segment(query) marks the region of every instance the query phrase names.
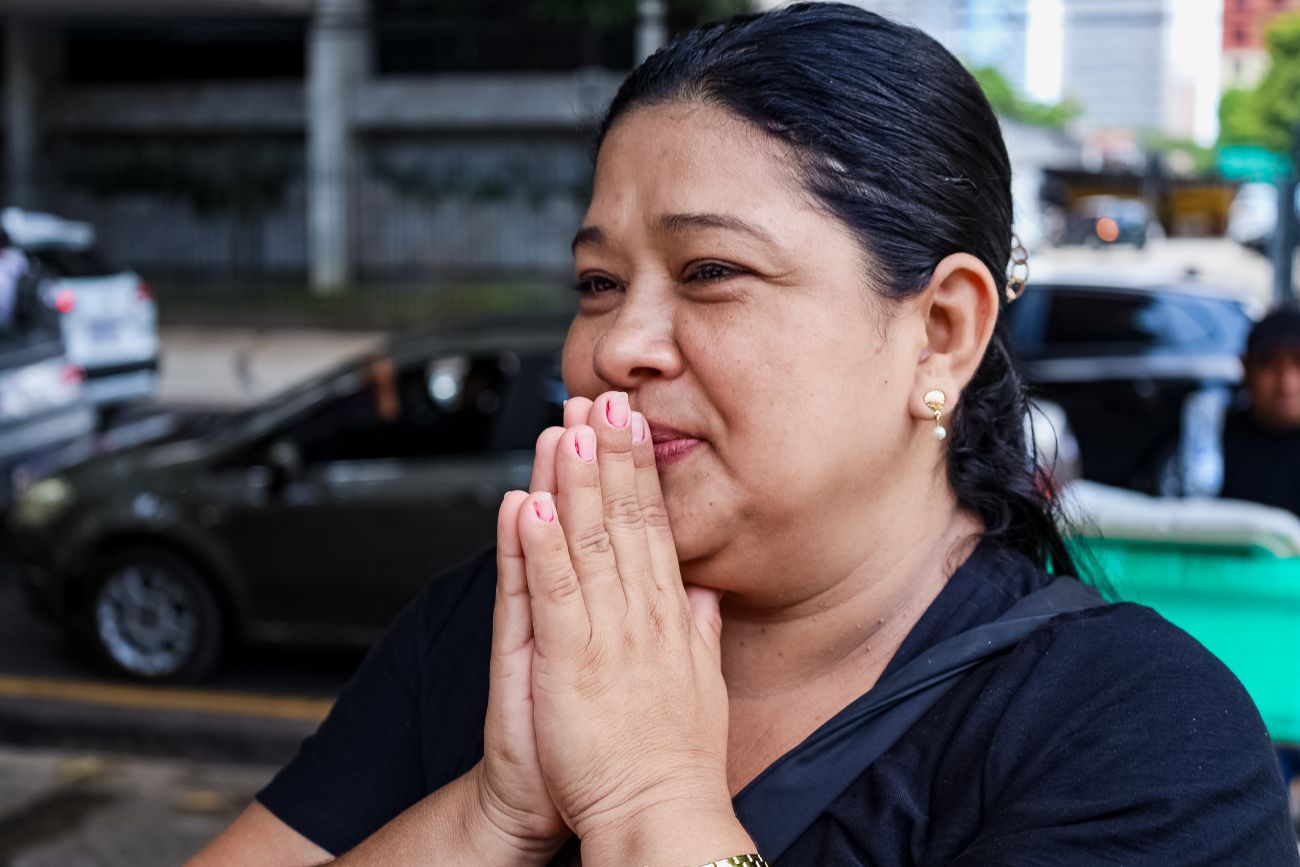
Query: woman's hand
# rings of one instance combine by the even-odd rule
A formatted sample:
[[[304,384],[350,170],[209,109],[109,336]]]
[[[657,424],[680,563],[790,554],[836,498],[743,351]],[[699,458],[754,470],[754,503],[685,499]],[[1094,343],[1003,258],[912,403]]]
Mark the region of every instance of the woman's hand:
[[[569,401],[566,425],[586,409],[586,422],[542,434],[532,495],[513,495],[522,559],[506,555],[501,562],[503,588],[527,584],[534,641],[531,677],[536,746],[547,790],[565,821],[581,838],[587,863],[701,863],[753,849],[733,813],[726,781],[727,697],[720,666],[720,618],[716,593],[683,586],[654,461],[651,438],[644,418],[631,412],[626,394],[611,392],[594,401]],[[553,459],[545,459],[553,441]],[[510,632],[521,635],[517,621]]]
[[[476,801],[488,823],[486,830],[508,846],[550,855],[571,833],[552,801],[542,778],[533,726],[532,676],[534,651],[531,606],[518,528],[520,509],[530,497],[523,491],[510,491],[505,496],[499,510],[497,533],[497,586],[493,624],[488,707],[485,723],[483,760],[472,772]],[[554,493],[556,489],[555,459],[557,443],[567,428],[557,426],[544,430],[537,441],[530,491]],[[592,402],[580,399],[566,402],[565,426],[586,420]]]
[[[508,492],[499,508],[497,559],[498,580],[494,612],[487,712],[484,730],[484,758],[473,771],[477,804],[488,825],[483,829],[523,856],[535,854],[537,863],[547,861],[571,833],[553,803],[544,783],[539,762],[533,722],[532,677],[534,651],[529,594],[518,532],[519,512],[530,496],[521,490]],[[558,428],[543,434],[553,444]]]

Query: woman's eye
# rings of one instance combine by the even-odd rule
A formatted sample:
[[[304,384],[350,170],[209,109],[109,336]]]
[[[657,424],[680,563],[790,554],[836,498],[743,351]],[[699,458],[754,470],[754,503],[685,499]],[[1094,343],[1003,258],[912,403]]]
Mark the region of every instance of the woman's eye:
[[[620,285],[615,281],[605,276],[591,276],[579,279],[574,287],[577,292],[586,295],[594,295],[618,289]]]
[[[711,282],[725,279],[741,273],[737,268],[713,262],[700,264],[688,273],[687,280],[701,280],[707,282]]]

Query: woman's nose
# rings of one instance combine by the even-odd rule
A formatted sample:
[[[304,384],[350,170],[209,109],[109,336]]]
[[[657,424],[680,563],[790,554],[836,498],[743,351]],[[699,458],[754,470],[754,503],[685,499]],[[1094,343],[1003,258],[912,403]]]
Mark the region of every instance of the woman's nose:
[[[674,334],[671,305],[638,295],[635,289],[630,289],[608,327],[597,341],[593,356],[595,371],[602,380],[617,388],[634,388],[655,377],[673,378],[682,371],[682,358]]]

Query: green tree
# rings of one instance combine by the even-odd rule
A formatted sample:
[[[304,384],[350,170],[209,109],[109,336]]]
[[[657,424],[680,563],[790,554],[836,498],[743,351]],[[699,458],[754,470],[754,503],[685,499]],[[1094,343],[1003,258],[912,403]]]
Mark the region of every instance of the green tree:
[[[1300,121],[1300,13],[1277,16],[1267,30],[1266,43],[1269,60],[1268,72],[1253,90],[1228,90],[1221,98],[1219,107],[1220,127],[1219,145],[1258,145],[1283,154],[1291,149],[1292,127]]]
[[[1061,129],[1081,112],[1076,104],[1068,100],[1057,103],[1041,103],[1030,100],[1018,93],[1000,71],[992,67],[978,67],[970,69],[996,113],[1004,117],[1034,126],[1056,129]]]

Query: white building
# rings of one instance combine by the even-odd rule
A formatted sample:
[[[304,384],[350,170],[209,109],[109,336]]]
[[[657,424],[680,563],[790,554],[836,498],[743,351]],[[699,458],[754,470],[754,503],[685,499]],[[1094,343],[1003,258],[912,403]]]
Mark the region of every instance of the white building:
[[[971,66],[995,67],[1020,91],[1029,92],[1029,56],[1032,51],[1028,37],[1035,6],[1041,5],[1041,0],[850,0],[860,6],[918,27],[934,37]],[[759,4],[767,7],[781,5],[778,1]]]
[[[859,5],[925,29],[971,66],[994,66],[1021,92],[1039,101],[1075,100],[1083,110],[1078,126],[1084,134],[1121,130],[1156,130],[1209,144],[1216,138],[1220,66],[1206,60],[1219,56],[1222,28],[1222,0],[854,0]],[[764,6],[781,5],[777,0],[765,0]]]
[[[1222,4],[1216,0],[1064,0],[1062,93],[1080,103],[1083,110],[1080,126],[1085,131],[1120,129],[1155,130],[1209,144],[1217,137],[1217,101],[1221,69],[1215,60],[1221,43]]]

